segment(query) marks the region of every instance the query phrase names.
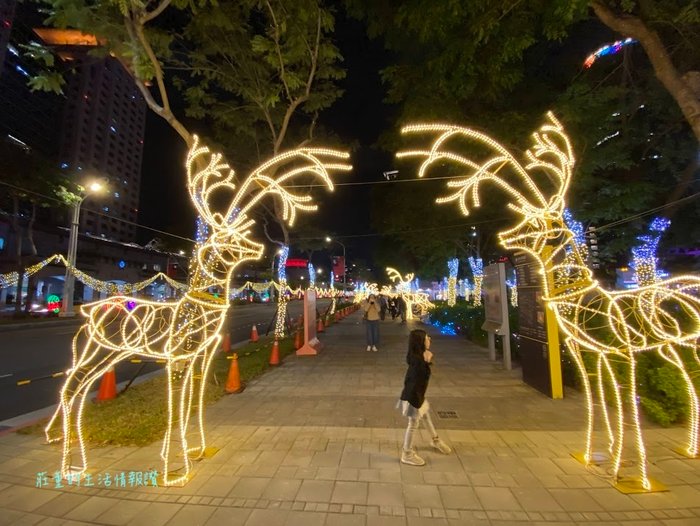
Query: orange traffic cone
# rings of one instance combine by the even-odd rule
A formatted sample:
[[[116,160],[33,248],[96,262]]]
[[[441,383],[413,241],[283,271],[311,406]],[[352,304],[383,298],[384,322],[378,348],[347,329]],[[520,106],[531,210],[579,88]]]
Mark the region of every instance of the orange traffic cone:
[[[257,342],[259,339],[259,337],[256,325],[253,325],[251,330],[250,341],[253,342]]]
[[[269,361],[269,365],[275,366],[280,364],[279,349],[278,339],[275,339],[272,347]]]
[[[296,333],[295,338],[294,346],[296,350],[300,349],[303,345],[303,338],[302,334],[301,329],[297,329]]]
[[[230,352],[231,348],[230,336],[230,332],[226,332],[224,335],[222,342],[221,351],[226,353]]]
[[[240,379],[240,375],[238,363],[238,356],[235,352],[231,359],[231,363],[225,387],[225,391],[230,394],[235,393],[241,392],[243,389]]]
[[[99,402],[116,399],[116,377],[113,365],[103,376],[101,382],[96,399]]]
[[[325,328],[324,327],[323,319],[322,318],[318,318],[317,325],[317,332],[320,333],[324,332]]]

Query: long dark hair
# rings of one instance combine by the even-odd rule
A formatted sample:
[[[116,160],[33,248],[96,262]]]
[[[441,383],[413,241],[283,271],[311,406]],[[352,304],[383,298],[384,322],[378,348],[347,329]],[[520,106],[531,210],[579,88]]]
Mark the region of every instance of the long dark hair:
[[[423,360],[423,354],[425,350],[425,340],[427,333],[421,329],[415,329],[411,331],[409,337],[408,352],[406,358],[407,363],[411,363],[412,359],[417,359]]]

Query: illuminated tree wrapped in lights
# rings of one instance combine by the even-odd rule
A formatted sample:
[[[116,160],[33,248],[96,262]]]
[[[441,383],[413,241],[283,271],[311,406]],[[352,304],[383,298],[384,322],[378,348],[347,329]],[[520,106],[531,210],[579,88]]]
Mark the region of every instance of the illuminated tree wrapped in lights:
[[[309,288],[313,289],[314,287],[315,289],[315,280],[316,276],[315,271],[313,264],[310,262],[308,263],[309,283]]]
[[[517,307],[518,305],[517,279],[515,276],[512,280],[508,279],[506,280],[506,284],[510,291],[510,302],[513,307]]]
[[[482,304],[481,295],[483,279],[483,260],[480,258],[469,257],[468,261],[473,274],[474,281],[474,285],[472,293],[474,301],[474,305],[479,306]]]
[[[276,321],[274,334],[276,339],[282,339],[285,335],[285,322],[287,314],[287,293],[288,289],[286,271],[286,265],[289,253],[289,246],[283,245],[279,252],[278,271],[279,290]]]
[[[199,215],[197,242],[190,267],[189,287],[181,300],[173,302],[159,302],[120,296],[84,305],[81,310],[86,320],[73,341],[73,361],[60,392],[60,402],[45,431],[48,442],[63,441],[63,450],[60,473],[65,477],[86,472],[87,462],[82,424],[83,409],[92,385],[117,363],[135,356],[165,361],[167,385],[167,425],[161,451],[164,485],[184,484],[189,478],[192,457],[200,458],[205,454],[204,401],[208,371],[215,353],[219,348],[229,302],[231,277],[236,267],[243,263],[260,259],[264,246],[250,238],[255,220],[250,216],[264,197],[277,197],[284,220],[293,225],[298,211],[312,211],[317,208],[310,195],[295,194],[289,190],[301,176],[316,176],[328,189],[333,190],[331,171],[348,171],[351,167],[343,162],[349,157],[345,152],[318,148],[302,148],[278,155],[255,169],[238,187],[234,181],[234,172],[222,159],[222,155],[212,153],[195,138],[187,157],[188,192]],[[223,201],[229,203],[224,211],[212,211],[213,203]],[[225,290],[223,297],[214,296],[209,291],[213,288]],[[194,437],[188,437],[191,419],[195,421]],[[183,464],[176,470],[170,470],[173,462]],[[78,458],[73,460],[75,442],[77,442]],[[127,304],[134,304],[132,309],[126,310]]]
[[[330,276],[330,286],[332,301],[330,309],[330,315],[333,315],[335,313],[336,307],[337,298],[337,294],[334,288],[335,282],[335,276],[333,271],[331,271]]]
[[[643,244],[632,249],[633,259],[632,265],[635,270],[638,284],[641,287],[655,283],[659,279],[657,271],[658,260],[657,255],[658,244],[662,235],[668,228],[671,222],[668,218],[658,217],[653,219],[649,227],[649,233],[638,237]]]
[[[449,274],[448,283],[448,288],[447,301],[449,306],[454,306],[456,303],[456,288],[458,269],[459,261],[457,258],[453,258],[448,261],[448,270]]]
[[[630,291],[609,291],[601,288],[586,265],[575,238],[564,218],[565,199],[575,162],[570,142],[558,120],[549,112],[546,122],[533,136],[533,146],[526,151],[527,163],[523,166],[505,147],[478,130],[451,125],[433,124],[407,126],[401,131],[406,134],[430,134],[436,137],[430,148],[399,153],[400,157],[419,157],[424,159],[418,172],[421,178],[432,165],[456,164],[467,176],[446,183],[453,193],[438,199],[438,203],[457,202],[463,214],[468,215],[470,206],[479,207],[481,187],[491,183],[507,195],[507,207],[518,216],[518,223],[499,233],[500,242],[507,249],[527,252],[540,264],[543,284],[543,299],[554,314],[568,350],[580,372],[586,399],[587,421],[584,462],[591,463],[594,437],[594,407],[600,409],[612,463],[610,471],[618,484],[625,446],[625,434],[630,430],[632,445],[636,451],[639,478],[628,483],[635,490],[652,490],[652,484],[647,473],[647,456],[640,424],[636,356],[641,352],[654,352],[676,368],[688,395],[688,439],[682,450],[690,457],[698,457],[699,405],[696,390],[690,375],[698,366],[697,341],[700,336],[700,277],[681,276]],[[472,153],[489,156],[474,160],[451,149],[460,140],[468,142]],[[594,405],[594,396],[601,399]],[[475,142],[480,148],[472,149]]]

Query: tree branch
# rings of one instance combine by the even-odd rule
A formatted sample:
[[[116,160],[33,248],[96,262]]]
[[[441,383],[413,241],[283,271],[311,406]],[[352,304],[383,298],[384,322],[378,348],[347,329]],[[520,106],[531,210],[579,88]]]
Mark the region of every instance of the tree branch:
[[[138,79],[134,70],[134,76],[136,83],[145,99],[150,109],[166,121],[183,139],[190,148],[193,143],[193,139],[190,133],[174,115],[170,109],[167,91],[163,79],[163,73],[162,68],[153,50],[144,33],[144,26],[140,23],[135,22],[129,18],[125,16],[125,25],[130,36],[135,43],[140,43],[154,67],[158,87],[162,102],[162,105],[158,105],[141,79]]]
[[[591,5],[596,15],[606,26],[623,35],[636,39],[643,47],[652,65],[656,76],[675,100],[692,129],[696,138],[700,143],[700,100],[696,97],[691,88],[683,79],[676,68],[658,34],[647,26],[640,18],[629,15],[619,15],[614,12],[601,0],[592,0]]]
[[[279,26],[276,17],[275,13],[269,1],[265,1],[273,21],[274,33],[274,41],[280,67],[280,79],[282,83],[288,99],[291,103],[292,97],[286,79],[286,72],[284,62],[281,51]]]
[[[156,9],[150,12],[146,12],[141,19],[142,25],[150,21],[160,15],[170,4],[172,0],[162,0],[162,1],[156,8]]]

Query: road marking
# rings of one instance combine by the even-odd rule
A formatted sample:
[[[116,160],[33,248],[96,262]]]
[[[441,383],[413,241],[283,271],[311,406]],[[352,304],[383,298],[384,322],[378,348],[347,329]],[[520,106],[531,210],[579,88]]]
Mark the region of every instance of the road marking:
[[[0,375],[0,378],[4,378],[9,377],[14,375],[11,373],[9,374]]]

